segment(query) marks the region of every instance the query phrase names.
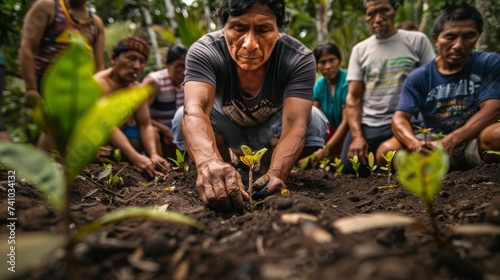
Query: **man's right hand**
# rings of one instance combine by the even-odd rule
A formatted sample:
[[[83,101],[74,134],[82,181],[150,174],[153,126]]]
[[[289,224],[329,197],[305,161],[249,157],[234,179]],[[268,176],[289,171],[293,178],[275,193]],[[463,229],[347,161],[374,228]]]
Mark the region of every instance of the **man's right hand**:
[[[231,165],[220,160],[214,160],[197,167],[198,177],[197,175],[196,188],[203,202],[210,207],[222,211],[241,211],[244,206],[244,200],[248,200],[249,196],[246,191],[241,179],[239,172],[234,169]]]
[[[360,162],[364,165],[366,165],[366,159],[368,155],[368,145],[364,137],[353,137],[352,140],[351,144],[349,147],[348,153],[347,155],[348,159],[352,159],[355,155],[357,155]]]

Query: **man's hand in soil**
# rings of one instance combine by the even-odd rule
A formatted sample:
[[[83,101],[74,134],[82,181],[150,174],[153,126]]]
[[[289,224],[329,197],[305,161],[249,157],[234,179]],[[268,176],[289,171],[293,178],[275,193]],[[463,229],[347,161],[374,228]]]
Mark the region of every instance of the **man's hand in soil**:
[[[249,197],[242,182],[240,174],[229,164],[219,160],[209,162],[197,168],[198,177],[197,175],[196,188],[203,202],[210,207],[222,211],[241,211],[244,206],[244,201],[248,200]]]
[[[156,167],[158,167],[164,172],[169,169],[170,169],[170,163],[164,158],[159,155],[155,154],[150,157],[151,160],[155,166]]]
[[[254,192],[252,194],[252,198],[258,200],[262,199],[268,195],[274,194],[279,192],[286,187],[285,183],[281,179],[274,175],[267,173],[255,181],[253,185]]]
[[[139,156],[130,159],[130,160],[132,164],[135,169],[146,174],[150,177],[154,177],[157,173],[155,167],[156,167],[154,162],[149,158],[143,155],[137,155]]]
[[[368,145],[366,141],[363,137],[353,137],[351,144],[349,148],[348,155],[347,155],[349,159],[353,158],[355,154],[356,155],[357,155],[360,161],[363,165],[366,165],[366,159],[368,155]]]

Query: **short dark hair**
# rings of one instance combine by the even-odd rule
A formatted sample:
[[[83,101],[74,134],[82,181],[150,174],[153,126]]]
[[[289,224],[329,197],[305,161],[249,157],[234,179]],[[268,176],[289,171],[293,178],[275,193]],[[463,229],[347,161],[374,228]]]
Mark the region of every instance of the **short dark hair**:
[[[284,31],[288,26],[288,19],[287,15],[285,11],[285,4],[284,0],[222,0],[219,5],[214,15],[218,20],[223,27],[227,23],[229,16],[239,16],[243,14],[245,10],[249,8],[254,5],[257,1],[261,4],[269,7],[273,12],[276,16],[277,21],[277,25],[280,31]]]
[[[170,64],[174,62],[176,60],[184,56],[185,57],[187,53],[188,49],[185,47],[179,44],[175,44],[171,46],[168,51],[165,58],[166,63]]]
[[[453,4],[444,8],[443,12],[439,15],[434,24],[433,31],[433,35],[439,35],[442,31],[446,22],[452,22],[463,21],[471,19],[475,22],[479,33],[481,34],[483,30],[483,21],[482,17],[480,13],[474,6],[464,3],[458,4]]]
[[[418,27],[413,21],[407,20],[405,21],[404,21],[397,26],[397,29],[400,29],[414,31],[418,31]]]
[[[339,47],[335,44],[330,42],[322,42],[324,43],[320,43],[313,49],[313,53],[317,63],[323,52],[327,51],[326,52],[334,55],[340,60],[342,59],[341,54]]]
[[[401,4],[402,5],[404,0],[388,0],[388,1],[393,8],[393,9],[397,10],[399,4]],[[366,3],[371,1],[375,1],[373,0],[364,0],[363,7],[365,13],[366,11]]]

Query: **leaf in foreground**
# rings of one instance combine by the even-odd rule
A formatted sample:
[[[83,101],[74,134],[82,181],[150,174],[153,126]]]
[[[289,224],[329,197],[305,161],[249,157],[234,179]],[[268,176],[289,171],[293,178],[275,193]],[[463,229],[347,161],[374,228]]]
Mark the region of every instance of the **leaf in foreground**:
[[[15,254],[15,260],[14,264],[15,268],[15,273],[13,273],[7,269],[10,265],[9,263],[10,257],[7,255],[10,251],[10,245],[5,242],[0,242],[0,250],[3,256],[0,261],[8,267],[2,266],[0,273],[0,279],[8,279],[14,276],[13,274],[20,276],[25,273],[28,273],[31,269],[35,269],[44,264],[43,262],[48,260],[47,256],[56,249],[63,247],[67,240],[63,235],[57,235],[53,233],[41,232],[34,232],[30,233],[19,233],[16,235]]]
[[[130,219],[141,219],[158,220],[179,223],[188,225],[200,229],[204,227],[201,223],[194,219],[179,213],[168,211],[161,211],[155,208],[150,208],[132,207],[118,210],[107,214],[81,227],[78,231],[76,238],[78,240],[82,238],[90,232],[99,228],[104,225]]]
[[[333,227],[334,227],[342,233],[347,234],[358,232],[362,232],[368,230],[385,227],[392,227],[406,225],[420,225],[419,221],[413,218],[406,216],[394,214],[384,213],[373,213],[375,214],[361,215],[357,216],[345,217],[338,219],[333,223]]]
[[[0,142],[0,164],[4,165],[16,172],[15,173],[16,180],[24,178],[34,185],[45,194],[55,208],[59,209],[63,206],[64,186],[65,186],[62,172],[56,165],[56,163],[42,151],[32,146],[28,145],[5,142]]]
[[[139,105],[144,102],[152,91],[151,87],[146,86],[144,87],[136,87],[119,90],[99,99],[95,105],[87,111],[77,123],[73,131],[66,152],[66,162],[69,172],[69,179],[74,179],[95,157],[99,147],[106,143],[114,129],[125,121],[132,112],[134,112]]]
[[[396,155],[394,164],[397,172],[398,179],[404,187],[424,200],[428,202],[432,201],[439,190],[441,186],[443,178],[448,173],[449,161],[449,157],[441,145],[437,145],[435,149],[430,153],[426,155],[419,153],[412,152],[410,153],[403,150],[399,151]]]

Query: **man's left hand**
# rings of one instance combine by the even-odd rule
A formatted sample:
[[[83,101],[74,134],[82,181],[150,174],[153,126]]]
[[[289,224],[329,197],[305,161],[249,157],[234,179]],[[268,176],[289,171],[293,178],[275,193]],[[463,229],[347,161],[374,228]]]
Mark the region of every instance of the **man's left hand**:
[[[281,192],[282,189],[286,188],[285,183],[279,178],[273,174],[267,173],[255,181],[253,185],[254,191],[251,195],[253,199],[263,199],[265,196]]]

